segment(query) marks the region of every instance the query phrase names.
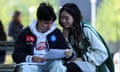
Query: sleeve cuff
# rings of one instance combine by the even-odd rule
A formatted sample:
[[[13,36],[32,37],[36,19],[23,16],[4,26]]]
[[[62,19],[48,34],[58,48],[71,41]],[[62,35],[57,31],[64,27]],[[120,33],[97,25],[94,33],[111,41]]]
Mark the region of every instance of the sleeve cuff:
[[[27,56],[26,57],[26,62],[32,62],[32,57],[34,56],[29,55]]]

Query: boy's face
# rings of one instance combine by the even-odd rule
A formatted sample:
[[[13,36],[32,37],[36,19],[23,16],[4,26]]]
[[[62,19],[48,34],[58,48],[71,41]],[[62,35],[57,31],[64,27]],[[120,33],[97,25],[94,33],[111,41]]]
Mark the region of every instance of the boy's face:
[[[45,21],[47,20],[40,20],[37,28],[39,28],[37,29],[43,33],[46,32],[52,27],[53,21],[54,20]]]

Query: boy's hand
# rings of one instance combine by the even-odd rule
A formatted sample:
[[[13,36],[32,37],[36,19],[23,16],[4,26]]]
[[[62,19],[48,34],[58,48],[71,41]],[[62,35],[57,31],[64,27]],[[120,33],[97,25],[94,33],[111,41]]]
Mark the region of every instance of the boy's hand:
[[[32,62],[44,62],[46,60],[44,58],[37,56],[33,56],[32,58]]]

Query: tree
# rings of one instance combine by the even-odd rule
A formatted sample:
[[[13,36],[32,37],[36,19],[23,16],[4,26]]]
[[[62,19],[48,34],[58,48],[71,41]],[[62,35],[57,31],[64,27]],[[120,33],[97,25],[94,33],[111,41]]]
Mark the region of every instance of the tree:
[[[96,29],[100,32],[107,41],[116,42],[114,41],[120,40],[120,31],[119,33],[120,29],[119,26],[120,28],[120,6],[119,2],[120,4],[120,0],[108,0],[110,1],[106,0],[103,0],[103,2],[99,8],[98,7],[97,18]]]
[[[34,8],[35,6],[35,9],[38,7],[39,3],[45,1],[43,2],[48,2],[53,5],[54,8],[55,6],[55,11],[57,11],[57,2],[56,4],[57,0],[0,0],[0,6],[1,4],[0,9],[1,9],[0,12],[0,18],[3,22],[6,32],[7,32],[9,22],[11,19],[11,17],[14,11],[17,10],[21,11],[22,15],[22,23],[24,26],[28,26],[30,22],[30,18],[29,15],[30,15],[29,11],[29,7],[33,6]],[[36,15],[36,9],[34,12],[34,19]]]

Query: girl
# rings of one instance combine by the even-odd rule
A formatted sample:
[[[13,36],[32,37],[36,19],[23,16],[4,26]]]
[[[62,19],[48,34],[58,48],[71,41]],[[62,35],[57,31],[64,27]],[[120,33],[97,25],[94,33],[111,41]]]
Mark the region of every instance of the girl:
[[[59,22],[62,27],[63,27],[63,32],[64,36],[68,42],[69,46],[71,46],[74,50],[76,54],[76,58],[72,61],[72,63],[67,64],[68,70],[70,70],[70,72],[74,72],[75,70],[76,69],[72,69],[75,68],[79,71],[78,72],[82,71],[83,72],[97,72],[97,66],[99,66],[108,59],[108,55],[105,45],[103,43],[100,39],[95,31],[95,29],[90,26],[91,25],[85,23],[82,21],[82,17],[81,13],[79,9],[75,4],[71,3],[69,3],[65,4],[60,10],[59,15]],[[110,72],[107,66],[108,65],[105,65],[101,72]],[[83,45],[83,38],[85,37],[84,41],[86,42],[86,45]],[[79,69],[76,68],[79,67]]]

